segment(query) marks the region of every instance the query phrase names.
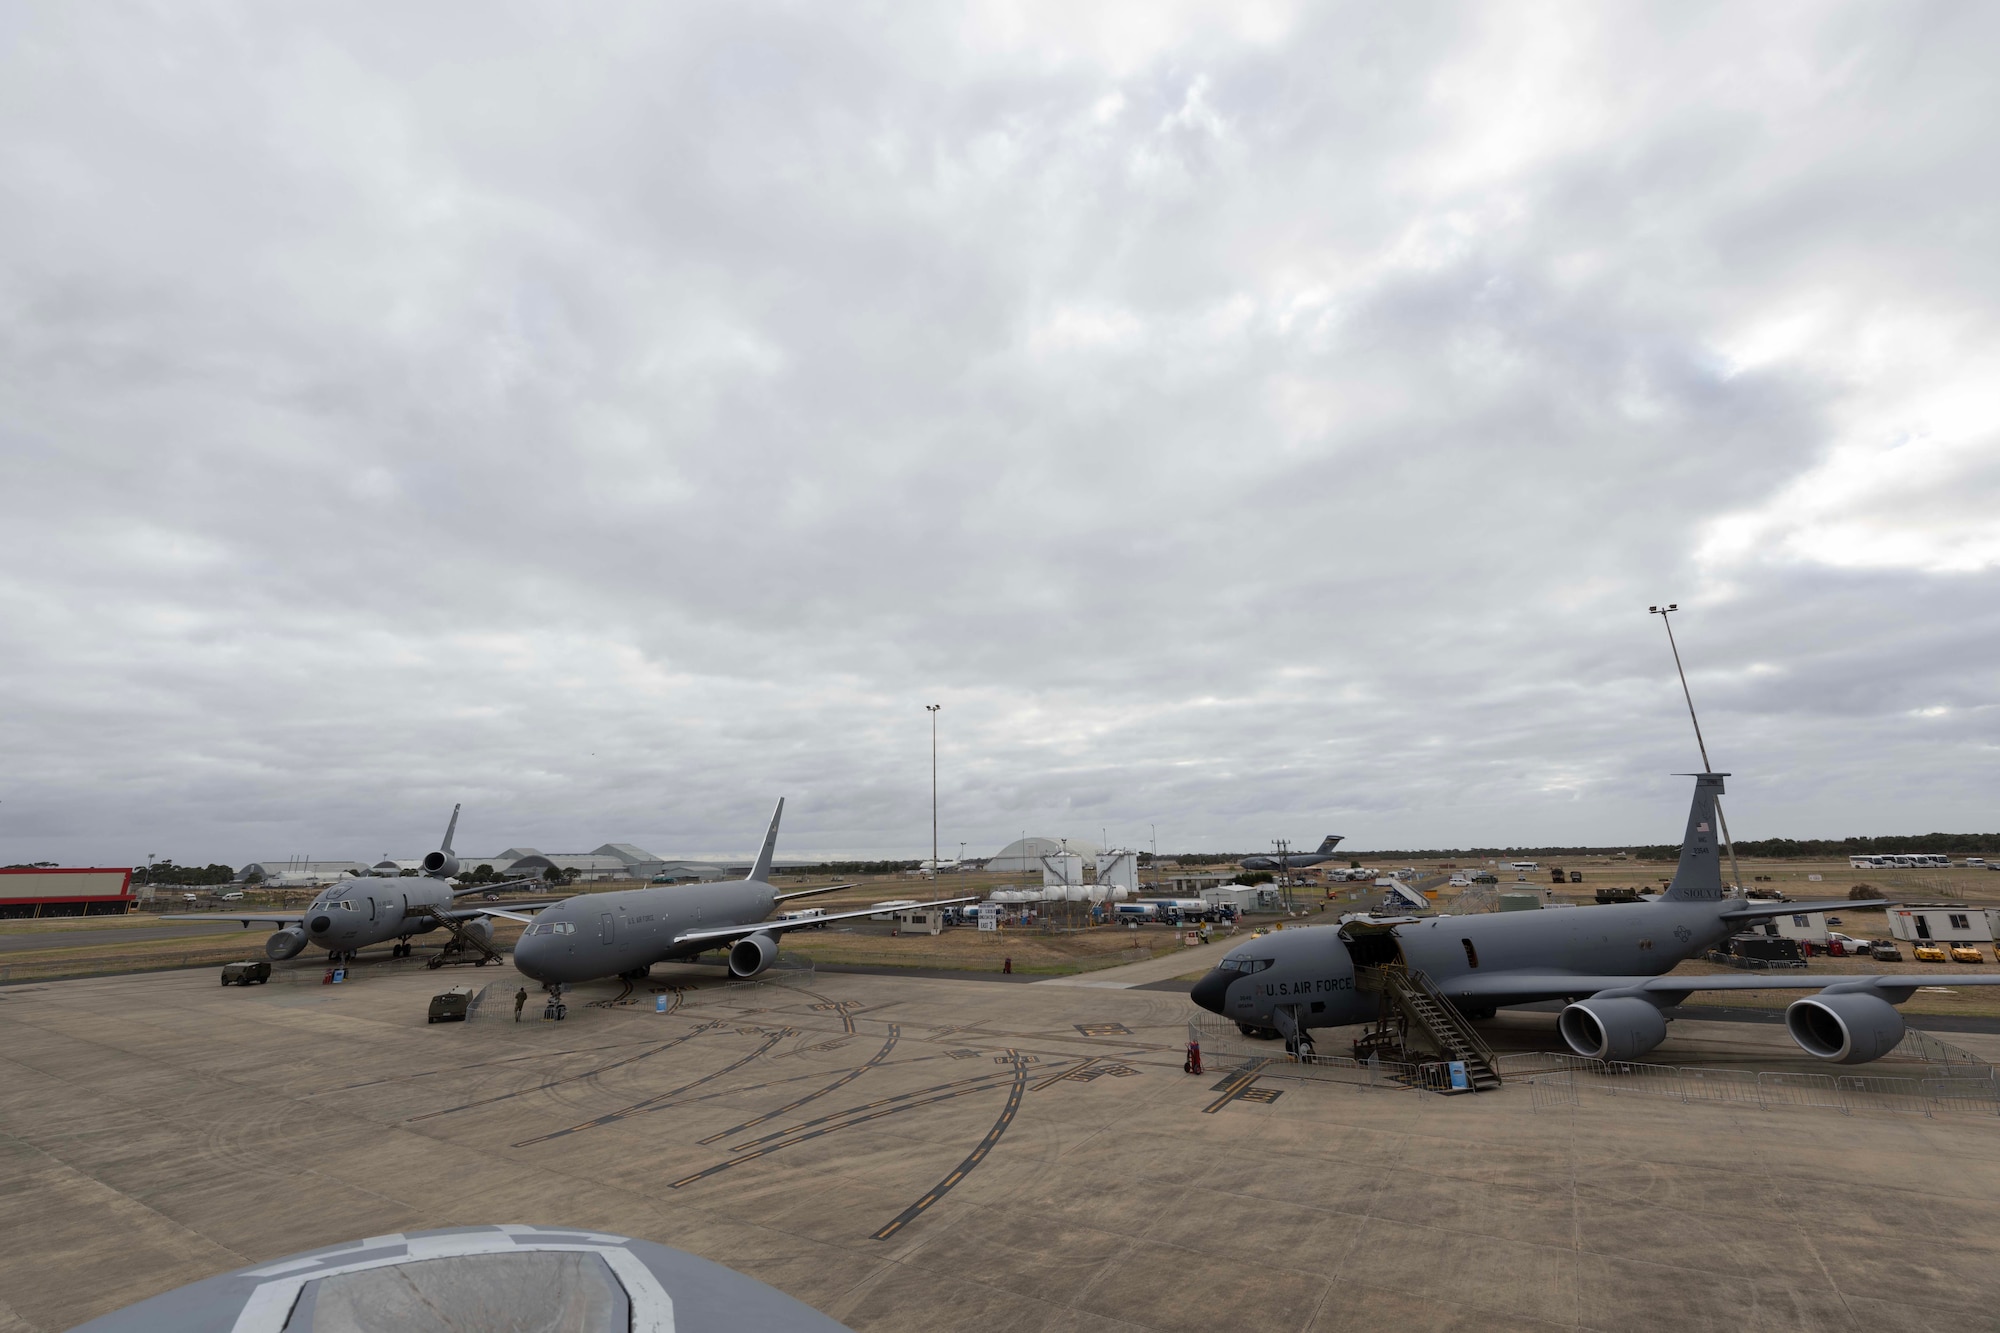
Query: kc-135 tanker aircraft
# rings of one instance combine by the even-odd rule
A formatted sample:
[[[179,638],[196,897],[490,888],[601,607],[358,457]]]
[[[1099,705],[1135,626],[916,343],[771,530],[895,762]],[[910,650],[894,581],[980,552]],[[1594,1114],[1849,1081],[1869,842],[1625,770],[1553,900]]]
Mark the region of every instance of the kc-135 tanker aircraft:
[[[1569,1002],[1558,1019],[1562,1038],[1579,1055],[1608,1060],[1635,1060],[1665,1039],[1666,1010],[1696,991],[1812,989],[1820,994],[1796,1000],[1785,1012],[1788,1032],[1803,1051],[1833,1063],[1861,1063],[1882,1057],[1902,1040],[1905,1025],[1897,1009],[1926,979],[1916,974],[1809,976],[1796,975],[1666,976],[1678,963],[1714,947],[1746,924],[1785,914],[1884,906],[1887,900],[1760,904],[1724,892],[1716,836],[1716,805],[1726,773],[1698,773],[1676,876],[1658,901],[1545,911],[1367,921],[1283,931],[1254,939],[1231,952],[1191,990],[1195,1002],[1251,1031],[1276,1029],[1294,1053],[1311,1053],[1311,1029],[1361,1024],[1375,1017],[1375,997],[1357,991],[1356,968],[1394,966],[1423,971],[1464,1017],[1490,1017],[1498,1006],[1561,999]],[[1953,973],[1952,986],[2000,984],[2000,973]]]
[[[420,875],[413,877],[346,877],[322,890],[302,914],[228,913],[172,914],[160,919],[214,923],[273,924],[280,928],[266,941],[265,950],[271,960],[293,959],[310,945],[326,949],[334,960],[353,956],[358,950],[396,938],[395,954],[409,954],[411,937],[439,929],[443,919],[469,922],[469,928],[491,936],[482,910],[453,906],[460,896],[494,890],[493,883],[456,889],[449,881],[460,868],[452,847],[460,806],[455,805],[440,848],[424,857]]]
[[[779,894],[768,881],[784,802],[779,799],[761,849],[747,877],[742,881],[653,887],[573,897],[532,915],[493,908],[480,909],[484,914],[528,923],[514,950],[515,965],[524,974],[553,990],[570,983],[616,976],[631,980],[643,977],[654,962],[690,959],[706,951],[727,947],[728,968],[734,977],[747,978],[763,972],[778,956],[778,938],[784,931],[872,915],[878,909],[868,908],[789,921],[765,919],[778,902],[853,886],[838,884]],[[968,896],[904,905],[898,910],[912,910],[973,901]]]

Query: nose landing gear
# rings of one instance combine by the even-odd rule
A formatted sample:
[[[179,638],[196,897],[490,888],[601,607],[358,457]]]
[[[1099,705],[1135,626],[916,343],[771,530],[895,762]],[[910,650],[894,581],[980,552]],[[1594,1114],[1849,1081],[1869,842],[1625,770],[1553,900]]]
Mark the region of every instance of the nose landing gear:
[[[542,1016],[545,1021],[565,1021],[567,1013],[567,1006],[562,999],[562,987],[560,983],[551,983],[545,987],[549,996]]]

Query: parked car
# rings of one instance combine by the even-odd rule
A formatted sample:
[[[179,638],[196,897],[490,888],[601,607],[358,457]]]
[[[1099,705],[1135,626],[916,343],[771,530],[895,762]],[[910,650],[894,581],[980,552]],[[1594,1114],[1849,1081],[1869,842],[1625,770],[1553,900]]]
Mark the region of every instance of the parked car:
[[[1875,941],[1869,947],[1867,953],[1870,958],[1877,961],[1891,961],[1900,962],[1904,960],[1898,945],[1888,941]]]
[[[1968,944],[1956,944],[1951,947],[1951,957],[1955,962],[1974,964],[1982,964],[1987,961],[1978,948]]]
[[[1847,936],[1838,932],[1829,932],[1829,943],[1839,945],[1844,953],[1856,956],[1867,956],[1871,946],[1871,941]]]
[[[1931,942],[1921,942],[1914,945],[1913,954],[1916,961],[1937,962],[1949,962],[1949,957],[1943,944]]]
[[[267,984],[272,970],[270,962],[263,960],[230,962],[222,968],[221,984],[225,986],[232,984],[247,986],[253,984]]]

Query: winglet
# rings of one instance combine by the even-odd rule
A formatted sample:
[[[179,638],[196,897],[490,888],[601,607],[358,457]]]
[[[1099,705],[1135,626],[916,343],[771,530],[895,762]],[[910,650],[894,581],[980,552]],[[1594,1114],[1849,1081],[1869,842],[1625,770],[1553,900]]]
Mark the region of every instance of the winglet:
[[[455,830],[461,807],[461,804],[455,804],[440,850],[449,855],[453,854],[453,841],[455,834]]]
[[[774,811],[763,845],[747,878],[751,882],[767,882],[770,874],[776,840],[784,807],[784,799],[780,798]]]

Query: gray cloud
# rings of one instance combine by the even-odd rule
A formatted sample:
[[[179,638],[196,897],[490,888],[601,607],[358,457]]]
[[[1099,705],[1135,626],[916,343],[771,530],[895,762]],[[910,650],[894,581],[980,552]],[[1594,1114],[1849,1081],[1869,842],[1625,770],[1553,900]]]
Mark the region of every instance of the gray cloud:
[[[1741,837],[1986,827],[1995,745],[1995,311],[1992,16],[1973,8],[1701,9],[1521,15],[1473,7],[816,13],[737,6],[570,15],[539,6],[173,14],[27,5],[0,46],[0,622],[1,858],[408,853],[463,799],[467,846],[583,847],[613,837],[680,852],[747,849],[773,795],[793,797],[786,851],[915,853],[929,838],[926,702],[941,702],[945,840],[988,851],[1024,830],[1212,849],[1341,831],[1361,846],[1670,839],[1694,753],[1650,602],[1676,598],[1715,760],[1738,773],[1731,825]]]

